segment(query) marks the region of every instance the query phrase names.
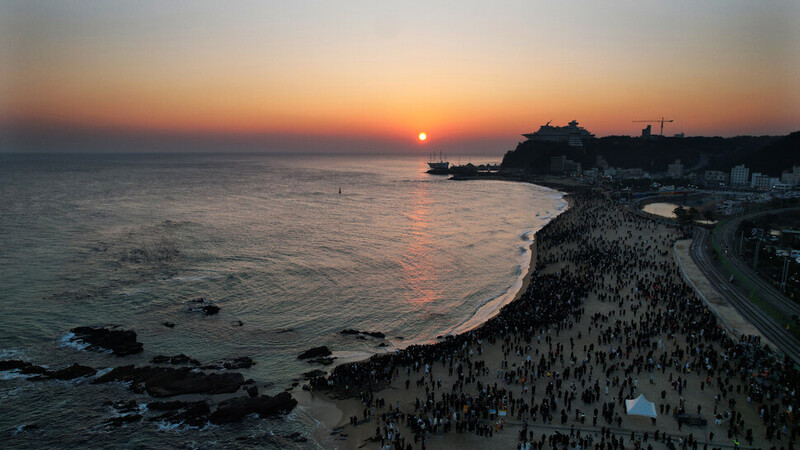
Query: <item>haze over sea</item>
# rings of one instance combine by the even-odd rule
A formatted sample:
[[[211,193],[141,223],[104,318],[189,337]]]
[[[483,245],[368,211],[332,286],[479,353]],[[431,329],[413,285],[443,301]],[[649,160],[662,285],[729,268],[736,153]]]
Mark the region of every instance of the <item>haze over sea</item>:
[[[297,360],[297,354],[311,347],[327,344],[340,360],[435,340],[439,336],[477,324],[516,293],[531,257],[528,248],[532,234],[566,205],[559,192],[529,184],[494,181],[455,182],[427,173],[422,157],[304,156],[203,154],[0,155],[0,359],[17,358],[58,369],[75,362],[99,368],[148,363],[152,356],[186,354],[206,364],[230,357],[251,356],[258,364],[241,372],[268,394],[283,391],[302,373],[320,367]],[[195,442],[223,444],[255,433],[299,431],[310,438],[315,422],[300,408],[286,419],[254,420],[223,427],[166,429],[148,421],[110,430],[100,424],[114,413],[103,401],[135,399],[143,404],[152,399],[129,391],[122,385],[49,381],[33,383],[5,372],[0,383],[0,432],[11,434],[9,445],[23,445],[33,439],[42,446],[174,446]],[[70,327],[109,324],[136,331],[145,352],[120,358],[107,354],[86,351],[64,344]],[[187,311],[187,302],[201,296],[222,308],[216,316]],[[347,328],[386,333],[386,340],[340,335]],[[39,429],[14,436],[12,430],[24,424],[37,424]]]

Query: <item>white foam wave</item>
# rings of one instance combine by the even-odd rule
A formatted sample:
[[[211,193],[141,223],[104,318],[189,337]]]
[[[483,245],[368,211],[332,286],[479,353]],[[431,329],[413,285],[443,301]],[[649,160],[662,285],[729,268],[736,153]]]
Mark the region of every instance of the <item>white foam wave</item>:
[[[167,432],[174,431],[179,431],[181,426],[183,425],[183,422],[173,423],[165,421],[157,421],[153,423],[155,423],[159,431]]]
[[[218,428],[216,425],[207,422],[202,426],[200,427],[188,425],[182,421],[177,423],[173,423],[166,421],[157,421],[153,423],[155,423],[159,431],[166,432],[170,432],[179,433],[184,432],[189,430],[193,430],[208,431],[208,430]]]
[[[208,280],[219,279],[223,277],[220,275],[215,275],[207,274],[205,275],[179,276],[173,277],[165,280],[171,282],[196,282]]]
[[[16,436],[17,435],[19,434],[27,431],[26,428],[30,425],[26,424],[23,424],[18,426],[12,431],[12,435]]]
[[[79,350],[86,350],[90,345],[85,342],[80,340],[74,339],[76,335],[72,332],[68,332],[62,336],[59,340],[59,345],[63,347],[70,347]]]
[[[0,371],[0,380],[4,381],[9,380],[30,378],[36,376],[36,374],[25,374],[21,373],[17,368],[13,370],[5,371]]]
[[[97,369],[97,371],[94,377],[94,378],[98,378],[103,376],[112,371],[114,369],[112,368],[104,368],[100,369]]]
[[[16,359],[20,359],[24,354],[21,350],[15,349],[0,349],[0,360]]]

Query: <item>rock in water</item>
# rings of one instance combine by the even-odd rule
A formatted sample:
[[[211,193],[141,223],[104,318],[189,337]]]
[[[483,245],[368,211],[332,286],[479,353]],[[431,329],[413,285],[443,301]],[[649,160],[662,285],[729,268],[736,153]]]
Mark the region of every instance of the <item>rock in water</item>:
[[[211,413],[210,408],[205,401],[199,401],[197,402],[156,402],[148,405],[148,409],[156,410],[169,411],[168,412],[150,419],[152,421],[166,421],[172,423],[184,423],[190,426],[194,426],[199,427],[205,425],[208,421],[208,417]]]
[[[227,360],[223,362],[223,367],[227,370],[237,369],[244,368],[248,368],[254,365],[256,363],[250,357],[244,356],[246,357],[240,357]]]
[[[201,297],[193,299],[187,302],[188,305],[186,309],[189,311],[197,312],[201,312],[205,315],[213,315],[217,314],[221,309],[212,302]]]
[[[90,349],[96,350],[100,349],[112,351],[115,356],[122,356],[138,353],[143,350],[143,344],[136,340],[137,336],[135,332],[131,330],[111,329],[103,327],[79,327],[69,330],[75,335],[71,340],[84,342],[88,344]]]
[[[207,305],[202,307],[203,314],[206,315],[213,315],[217,314],[220,310],[219,306],[213,305]]]
[[[385,334],[381,332],[377,332],[361,331],[353,329],[346,329],[341,331],[340,330],[340,334],[347,335],[367,335],[372,337],[381,339],[385,338]]]
[[[25,361],[15,360],[5,360],[0,362],[0,371],[19,370],[20,373],[25,374],[45,374],[49,371],[43,367],[37,366]]]
[[[332,353],[328,347],[324,346],[312,348],[302,353],[298,357],[298,359],[306,359],[313,358],[330,356]]]
[[[247,388],[246,391],[251,398],[254,398],[258,396],[258,387],[254,385]]]
[[[262,417],[267,417],[289,412],[297,405],[297,401],[289,394],[285,392],[272,397],[263,395],[255,398],[245,397],[238,397],[223,401],[218,405],[217,410],[212,413],[210,417],[210,421],[215,424],[220,424],[237,422],[249,414],[257,413]]]
[[[212,373],[196,372],[187,367],[174,368],[168,367],[145,367],[137,368],[131,365],[118,367],[94,381],[100,383],[115,381],[131,382],[131,389],[138,391],[144,390],[153,397],[166,397],[187,394],[212,394],[231,393],[237,391],[244,382],[244,377],[239,373],[232,372],[226,373]]]
[[[323,365],[331,365],[334,361],[335,358],[329,357],[321,357],[317,358],[314,358],[307,361],[311,363]]]
[[[170,357],[162,355],[158,355],[151,359],[151,363],[158,364],[162,364],[169,363],[175,365],[188,365],[199,366],[200,362],[183,354],[181,354],[174,356]]]
[[[83,366],[76,363],[71,366],[57,371],[48,372],[46,376],[56,379],[63,380],[70,380],[81,377],[91,376],[97,373],[97,370],[91,367]]]
[[[326,372],[318,369],[315,369],[315,370],[304,373],[303,372],[303,377],[308,380],[308,379],[312,379],[318,377],[326,375]]]

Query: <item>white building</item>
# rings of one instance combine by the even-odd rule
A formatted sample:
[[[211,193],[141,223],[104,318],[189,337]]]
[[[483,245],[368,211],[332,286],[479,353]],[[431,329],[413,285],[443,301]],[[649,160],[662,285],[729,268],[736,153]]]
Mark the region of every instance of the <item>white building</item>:
[[[522,135],[530,140],[536,141],[559,142],[568,144],[569,146],[582,147],[584,142],[593,139],[595,136],[584,128],[579,126],[577,121],[573,120],[566,126],[551,126],[549,121],[536,132]]]
[[[748,168],[743,165],[732,167],[730,175],[730,184],[733,186],[745,186],[749,184],[750,174],[749,168]]]

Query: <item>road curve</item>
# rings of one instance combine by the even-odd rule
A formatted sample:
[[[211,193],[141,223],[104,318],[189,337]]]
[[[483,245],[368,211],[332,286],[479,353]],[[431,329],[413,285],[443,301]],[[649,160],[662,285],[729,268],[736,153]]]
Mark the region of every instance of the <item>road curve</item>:
[[[749,299],[739,286],[732,285],[728,280],[729,275],[722,273],[711,260],[707,250],[709,243],[710,232],[704,228],[696,227],[694,237],[690,251],[691,257],[709,280],[713,287],[722,295],[748,320],[768,339],[776,346],[779,351],[793,360],[796,364],[800,364],[800,341],[788,332],[759,308],[751,303]]]
[[[730,252],[722,252],[721,258],[737,268],[739,272],[760,289],[760,298],[788,316],[800,315],[800,304],[793,301],[774,288],[771,283],[756,274],[741,258],[734,243],[734,233],[742,221],[768,214],[800,209],[800,207],[793,207],[780,210],[772,210],[754,213],[733,219],[721,225],[711,236],[712,242],[718,245],[720,249],[726,249]]]

